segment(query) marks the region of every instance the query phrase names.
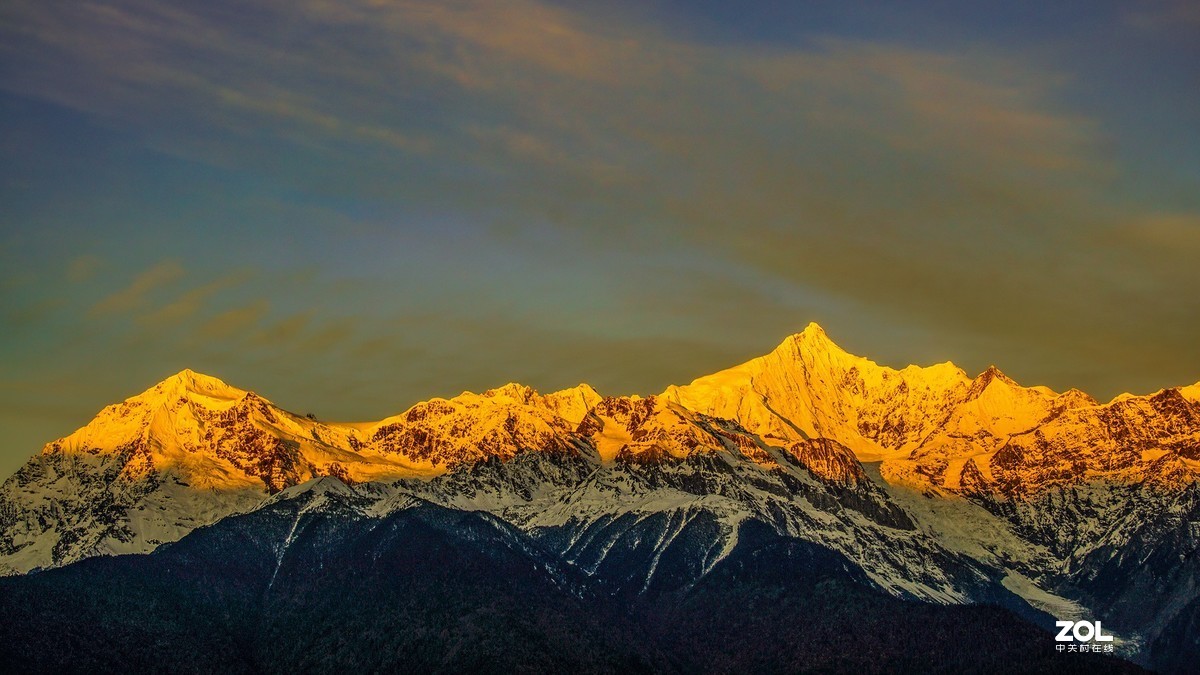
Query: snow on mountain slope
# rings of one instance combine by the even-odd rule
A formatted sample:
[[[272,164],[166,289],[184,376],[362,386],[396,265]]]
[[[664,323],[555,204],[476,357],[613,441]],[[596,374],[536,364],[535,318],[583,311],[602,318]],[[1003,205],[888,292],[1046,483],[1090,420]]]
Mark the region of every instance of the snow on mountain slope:
[[[951,363],[896,370],[847,353],[831,341],[814,323],[767,355],[682,386],[670,386],[661,397],[697,412],[732,419],[774,443],[810,438],[830,438],[852,449],[861,462],[883,461],[881,472],[888,481],[920,487],[943,487],[972,493],[1033,494],[1052,486],[1079,483],[1099,477],[1128,482],[1175,481],[1179,486],[1194,481],[1200,450],[1200,406],[1193,387],[1167,389],[1149,396],[1122,396],[1103,406],[1078,389],[1058,394],[1044,387],[1023,387],[992,366],[972,380]]]
[[[282,411],[257,395],[230,386],[217,379],[186,370],[123,402],[105,408],[87,425],[68,436],[49,444],[0,486],[0,571],[23,572],[36,567],[62,564],[95,554],[144,552],[230,514],[255,507],[268,494],[319,475],[335,475],[347,481],[384,480],[417,473],[423,468],[379,453],[354,451],[363,445],[357,430],[317,422]]]
[[[955,402],[941,423],[905,458],[894,457],[884,464],[888,481],[921,485],[936,484],[956,489],[960,487],[965,465],[969,462],[986,478],[991,479],[991,457],[1015,435],[1030,431],[1070,406],[1079,404],[1079,395],[1075,393],[1062,397],[1044,387],[1024,388],[992,366],[975,378],[961,400]]]
[[[86,426],[46,447],[0,487],[0,573],[19,573],[38,567],[65,564],[90,555],[149,551],[202,525],[257,506],[267,496],[316,477],[332,475],[347,483],[384,482],[404,477],[431,477],[458,465],[492,457],[507,459],[527,450],[577,452],[579,441],[573,431],[600,396],[587,384],[543,396],[528,387],[512,384],[485,392],[419,403],[404,413],[372,424],[329,424],[283,411],[263,397],[186,369],[124,402],[106,407]]]
[[[738,420],[748,429],[765,437],[788,441],[818,437],[832,438],[853,450],[864,462],[905,453],[942,422],[951,405],[962,398],[972,383],[962,371],[949,362],[924,368],[913,366],[898,371],[849,354],[833,343],[819,326],[811,323],[803,332],[785,339],[772,353],[719,373],[694,380],[690,385],[669,387],[662,396],[690,409],[710,415]]]
[[[590,575],[616,575],[612,582],[623,589],[632,583],[643,590],[663,582],[657,577],[663,557],[682,558],[692,571],[672,583],[693,583],[735,547],[741,524],[750,518],[770,525],[775,531],[840,551],[863,568],[876,584],[899,596],[945,603],[978,599],[988,585],[986,572],[967,558],[948,551],[927,535],[916,531],[903,512],[870,485],[851,490],[815,478],[799,461],[780,449],[755,445],[764,454],[753,461],[721,433],[679,457],[660,445],[620,453],[612,462],[598,456],[525,453],[507,462],[487,461],[425,481],[404,479],[390,486],[397,491],[390,501],[404,506],[413,497],[461,510],[490,512],[530,533]],[[379,506],[379,513],[389,512],[388,499]]]
[[[540,398],[541,404],[571,424],[577,426],[583,419],[603,398],[594,388],[584,383],[572,388],[562,390],[545,395]]]
[[[1153,483],[1181,487],[1197,480],[1196,460],[1200,459],[1200,404],[1187,399],[1177,389],[1167,389],[1147,397],[1129,397],[1101,406],[1059,407],[1039,423],[1027,430],[1011,434],[1003,445],[989,459],[987,472],[980,472],[967,481],[965,467],[960,481],[973,492],[999,493],[1008,496],[1030,496],[1051,487],[1085,483],[1099,479],[1117,483]]]
[[[572,417],[583,417],[581,406],[596,395],[592,390],[555,394],[543,397],[530,387],[512,383],[478,394],[467,392],[451,399],[436,398],[415,405],[402,414],[384,419],[368,429],[368,448],[388,457],[398,456],[439,470],[492,457],[508,459],[525,450],[549,452],[571,452],[576,450],[573,434],[575,425],[557,413],[561,410]]]
[[[946,603],[991,597],[987,571],[914,530],[912,522],[882,491],[863,479],[862,468],[849,450],[831,441],[800,442],[787,449],[774,447],[730,421],[698,414],[657,397],[603,398],[554,452],[496,446],[494,454],[456,465],[454,469],[430,479],[410,478],[385,484],[358,484],[352,490],[375,501],[367,512],[378,517],[409,507],[414,498],[460,510],[490,513],[530,533],[570,563],[620,589],[647,589],[695,582],[736,547],[740,526],[750,518],[767,524],[785,536],[801,538],[840,551],[859,564],[880,587],[900,596]],[[474,428],[455,419],[472,409],[488,422],[520,413],[541,421],[539,396],[526,388],[509,387],[435,402],[435,427]],[[326,490],[324,480],[286,489],[281,495],[312,489]],[[412,423],[425,423],[431,417],[423,412]],[[483,424],[485,438],[496,427]],[[380,429],[399,422],[394,419],[381,424]]]

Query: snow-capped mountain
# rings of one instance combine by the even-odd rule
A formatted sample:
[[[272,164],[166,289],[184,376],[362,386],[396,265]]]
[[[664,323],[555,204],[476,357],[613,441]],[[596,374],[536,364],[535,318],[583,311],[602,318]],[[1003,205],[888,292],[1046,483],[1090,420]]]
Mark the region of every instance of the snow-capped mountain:
[[[938,487],[982,493],[1036,493],[1053,485],[1074,484],[1098,477],[1135,482],[1154,480],[1185,484],[1195,481],[1200,465],[1200,409],[1193,387],[1167,389],[1150,396],[1122,396],[1103,406],[1077,389],[1058,394],[1045,387],[1024,388],[992,366],[973,379],[951,363],[895,370],[849,354],[837,347],[815,323],[787,339],[770,354],[682,386],[669,387],[662,396],[698,412],[733,419],[766,439],[831,438],[852,449],[861,461],[882,461],[881,470],[889,482],[921,488]]]
[[[849,354],[832,342],[820,327],[812,323],[802,332],[787,338],[773,352],[746,363],[693,381],[690,385],[669,387],[662,396],[698,412],[738,420],[748,429],[770,439],[831,438],[852,449],[862,461],[873,461],[910,451],[943,421],[947,410],[970,390],[971,382],[964,372],[949,362],[924,368],[913,366],[898,371]]]
[[[371,424],[331,424],[288,413],[259,395],[227,385],[219,379],[185,370],[118,404],[106,407],[85,427],[44,447],[0,487],[0,572],[11,573],[64,564],[92,555],[145,552],[225,516],[254,508],[269,495],[319,476],[334,476],[348,483],[387,481],[414,476],[431,477],[461,463],[492,457],[510,458],[520,450],[574,447],[573,424],[599,396],[586,385],[545,397],[516,384],[479,394],[466,393],[451,400],[436,399],[417,404],[403,414]]]
[[[306,495],[312,508],[353,502],[355,517],[386,519],[419,503],[496,518],[604,594],[631,598],[696,589],[756,528],[839,555],[871,587],[894,597],[940,604],[995,602],[1033,620],[1100,617],[1117,634],[1123,653],[1165,664],[1200,647],[1177,639],[1176,630],[1200,620],[1200,384],[1100,403],[1081,392],[1021,386],[993,367],[972,378],[951,363],[895,370],[844,352],[815,323],[763,357],[651,396],[604,397],[587,385],[545,395],[518,384],[426,402],[375,423],[336,424],[287,413],[260,396],[187,370],[101,413],[83,429],[48,445],[0,487],[0,569],[10,574],[61,566],[92,556],[147,552],[220,520]]]

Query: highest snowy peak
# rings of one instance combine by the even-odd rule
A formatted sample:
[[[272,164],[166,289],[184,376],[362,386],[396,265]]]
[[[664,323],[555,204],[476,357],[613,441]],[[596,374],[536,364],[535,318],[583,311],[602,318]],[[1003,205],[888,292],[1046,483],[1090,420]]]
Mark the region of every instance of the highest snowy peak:
[[[693,410],[720,417],[736,419],[756,434],[787,441],[819,437],[832,438],[852,449],[862,460],[877,459],[912,447],[943,419],[945,409],[968,389],[972,380],[950,362],[923,368],[912,366],[897,370],[851,354],[838,347],[817,324],[810,324],[805,330],[786,339],[773,352],[735,367],[693,381],[690,385],[669,387],[662,396]]]
[[[185,398],[221,407],[230,402],[238,401],[246,396],[249,392],[232,386],[217,378],[188,369],[184,369],[168,377],[140,394],[129,399],[150,402],[160,402],[175,398]]]
[[[1085,393],[1072,389],[1060,395],[1043,386],[1024,387],[992,365],[972,379],[951,361],[926,367],[910,366],[897,370],[851,354],[837,346],[820,327],[814,324],[786,339],[769,354],[681,386],[668,387],[661,397],[700,413],[736,420],[749,430],[776,444],[819,438],[832,439],[852,450],[861,462],[882,461],[881,472],[888,481],[918,487],[1021,495],[1101,477],[1138,482],[1167,474],[1176,485],[1191,483],[1200,467],[1189,444],[1200,438],[1200,386],[1171,389],[1149,396],[1119,397],[1103,407]],[[1178,462],[1158,462],[1164,447]],[[1114,432],[1114,423],[1132,431]],[[1069,460],[1069,472],[1058,465]]]

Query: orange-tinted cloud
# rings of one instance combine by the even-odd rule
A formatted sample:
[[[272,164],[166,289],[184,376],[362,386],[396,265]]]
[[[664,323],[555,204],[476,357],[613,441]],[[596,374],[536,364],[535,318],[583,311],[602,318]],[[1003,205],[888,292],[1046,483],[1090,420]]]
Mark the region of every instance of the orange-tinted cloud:
[[[199,330],[199,335],[206,339],[221,340],[245,333],[264,318],[269,310],[269,302],[265,299],[260,299],[251,303],[226,310],[221,312],[202,324]]]
[[[127,286],[103,298],[92,306],[88,312],[91,317],[132,311],[143,305],[150,294],[174,283],[184,276],[184,269],[177,260],[164,260],[141,273]]]
[[[192,318],[198,314],[208,300],[220,292],[243,284],[251,276],[244,272],[224,275],[212,281],[190,289],[160,307],[139,317],[138,322],[145,327],[160,328]]]

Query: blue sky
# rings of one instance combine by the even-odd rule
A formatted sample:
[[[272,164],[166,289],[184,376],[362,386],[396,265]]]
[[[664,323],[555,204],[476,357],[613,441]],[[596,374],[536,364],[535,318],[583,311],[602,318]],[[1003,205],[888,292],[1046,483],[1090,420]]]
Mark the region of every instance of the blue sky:
[[[1194,3],[894,3],[552,2],[108,1],[81,3],[11,0],[0,7],[0,414],[0,468],[11,469],[50,439],[70,432],[102,407],[185,367],[211,373],[297,410],[335,419],[382,417],[423,398],[521,381],[547,391],[586,380],[607,393],[653,392],[761,353],[814,320],[847,348],[893,365],[953,360],[974,373],[994,362],[1022,383],[1082,388],[1101,398],[1197,381],[1200,372],[1200,49],[1200,13]]]

